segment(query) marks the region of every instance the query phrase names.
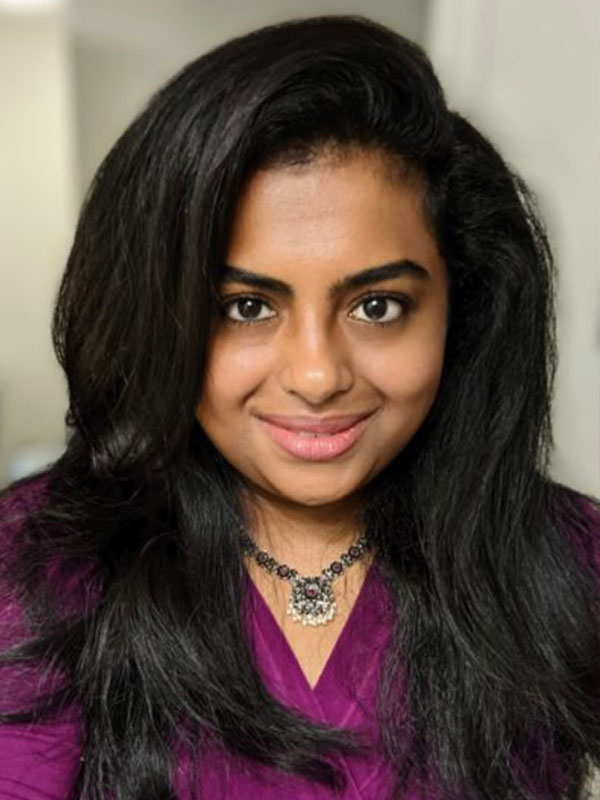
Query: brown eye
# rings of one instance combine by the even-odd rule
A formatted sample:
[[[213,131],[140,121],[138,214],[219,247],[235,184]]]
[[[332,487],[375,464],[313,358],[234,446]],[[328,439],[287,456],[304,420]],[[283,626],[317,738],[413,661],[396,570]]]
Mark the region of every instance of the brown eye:
[[[374,295],[362,300],[352,311],[363,308],[363,316],[355,316],[359,321],[372,322],[382,324],[391,323],[396,321],[405,315],[411,304],[409,298],[398,297],[385,295]]]
[[[274,313],[268,314],[261,313],[261,309],[267,309],[268,305],[265,301],[255,297],[246,296],[236,298],[225,303],[222,307],[222,312],[230,321],[241,323],[252,323],[268,319],[275,315]]]

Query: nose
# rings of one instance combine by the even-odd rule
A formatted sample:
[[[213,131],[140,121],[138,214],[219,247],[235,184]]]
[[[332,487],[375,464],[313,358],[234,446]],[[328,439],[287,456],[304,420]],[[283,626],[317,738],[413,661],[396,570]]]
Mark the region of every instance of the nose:
[[[308,404],[318,406],[325,403],[337,394],[346,392],[352,387],[354,380],[350,357],[344,342],[333,332],[327,329],[327,325],[309,318],[287,331],[282,355],[281,382],[285,391],[297,395]]]

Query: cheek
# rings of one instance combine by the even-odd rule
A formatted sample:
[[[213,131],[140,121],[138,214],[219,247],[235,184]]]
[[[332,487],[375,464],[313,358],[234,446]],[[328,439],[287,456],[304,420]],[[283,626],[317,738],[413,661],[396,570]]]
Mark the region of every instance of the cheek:
[[[240,347],[229,347],[224,343],[214,345],[208,355],[206,374],[201,400],[198,406],[197,416],[206,418],[210,413],[211,418],[228,415],[234,409],[244,402],[244,399],[252,393],[262,378],[264,367],[261,359],[256,357],[256,353]]]
[[[398,345],[380,349],[361,359],[361,373],[383,395],[385,400],[393,404],[398,403],[404,405],[416,404],[420,405],[432,402],[440,382],[443,363],[444,342],[434,337],[430,340],[405,341]]]

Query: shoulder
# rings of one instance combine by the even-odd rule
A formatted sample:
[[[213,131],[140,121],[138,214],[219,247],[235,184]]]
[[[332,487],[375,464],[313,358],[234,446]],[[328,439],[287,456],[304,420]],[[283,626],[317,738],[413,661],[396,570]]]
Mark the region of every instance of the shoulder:
[[[18,591],[14,584],[14,559],[18,549],[17,545],[18,535],[27,519],[44,504],[50,477],[48,471],[24,478],[5,487],[0,492],[0,646],[4,647],[14,639],[15,631],[21,633],[20,627],[22,618],[21,604],[18,599]]]
[[[600,501],[586,497],[585,496],[581,501],[581,507],[587,530],[589,541],[589,545],[592,563],[600,585]]]
[[[76,720],[65,715],[64,719],[42,725],[18,724],[0,724],[0,751],[5,757],[0,759],[0,797],[17,797],[30,800],[65,797],[73,784],[79,764],[80,751],[79,730]],[[0,490],[0,539],[2,566],[6,565],[5,559],[11,550],[14,537],[27,519],[43,506],[47,496],[50,473],[46,470],[24,478]],[[13,595],[5,580],[0,580],[0,649],[19,640],[24,631],[21,605]],[[2,688],[12,687],[11,674],[5,668],[2,672],[3,677]],[[19,671],[19,687],[23,678]]]
[[[98,599],[101,588],[101,580],[99,560],[96,553],[88,554],[80,552],[80,536],[73,532],[73,520],[78,522],[67,500],[77,502],[77,494],[66,494],[63,481],[48,468],[11,484],[0,492],[0,606],[9,602],[14,605],[16,596],[23,588],[30,603],[37,604],[38,597],[54,603],[61,615],[84,612]],[[24,528],[29,520],[33,524]]]
[[[44,470],[14,482],[0,490],[0,538],[3,534],[7,535],[12,531],[21,526],[27,518],[44,504],[48,493],[51,474],[49,470]]]
[[[50,476],[49,471],[43,471],[19,480],[0,490],[0,577],[6,577],[6,567],[15,551],[19,533],[28,519],[30,518],[45,505],[49,490]]]
[[[600,500],[589,496],[579,494],[578,499],[581,512],[586,525],[596,540],[600,539]]]
[[[14,723],[0,725],[0,752],[4,757],[0,759],[0,797],[18,797],[24,800],[41,800],[45,798],[61,798],[71,794],[80,764],[79,758],[82,750],[81,729],[77,715],[65,710],[60,717],[39,725]],[[15,594],[6,570],[7,556],[12,555],[15,537],[28,518],[45,506],[48,498],[51,473],[47,470],[24,478],[0,490],[0,649],[21,641],[27,630],[21,602]],[[37,672],[28,668],[22,673],[19,669],[13,674],[10,669],[2,669],[2,706],[5,701],[4,691],[16,686],[18,698],[23,687],[29,686],[29,675],[33,676],[33,685],[38,686]]]
[[[560,487],[561,502],[558,508],[557,521],[560,527],[564,530],[584,567],[591,572],[600,590],[600,500],[593,496],[565,487]]]

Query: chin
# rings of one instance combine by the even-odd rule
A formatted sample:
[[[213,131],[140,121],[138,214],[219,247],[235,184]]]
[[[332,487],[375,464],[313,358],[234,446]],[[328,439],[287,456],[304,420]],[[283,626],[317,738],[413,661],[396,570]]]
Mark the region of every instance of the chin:
[[[307,507],[319,507],[334,504],[344,500],[355,492],[355,488],[333,490],[327,491],[323,486],[321,481],[321,485],[312,491],[308,489],[299,492],[298,487],[290,487],[289,492],[283,487],[272,487],[271,492],[276,496],[284,499],[288,502]]]

